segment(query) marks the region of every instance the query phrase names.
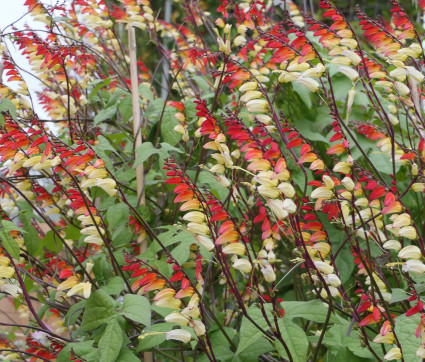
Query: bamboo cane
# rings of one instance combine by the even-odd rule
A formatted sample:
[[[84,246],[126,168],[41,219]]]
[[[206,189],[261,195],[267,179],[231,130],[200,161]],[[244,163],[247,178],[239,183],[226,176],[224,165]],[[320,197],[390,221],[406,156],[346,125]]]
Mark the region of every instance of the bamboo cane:
[[[130,63],[131,88],[132,100],[133,121],[134,149],[136,150],[138,146],[142,144],[141,129],[141,123],[139,99],[138,82],[137,60],[136,51],[135,31],[134,27],[130,23],[128,30],[129,51]],[[144,173],[143,162],[136,169],[137,192],[138,202],[138,206],[145,203],[144,188]],[[152,352],[144,352],[144,362],[153,362],[153,356]],[[140,252],[141,254],[145,252],[147,248],[146,238],[140,245]],[[135,155],[135,160],[137,160],[137,152]]]

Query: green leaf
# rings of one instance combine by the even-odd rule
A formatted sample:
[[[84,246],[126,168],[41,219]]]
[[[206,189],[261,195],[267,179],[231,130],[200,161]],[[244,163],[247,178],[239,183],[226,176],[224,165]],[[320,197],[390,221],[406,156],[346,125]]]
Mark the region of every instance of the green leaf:
[[[94,118],[94,123],[95,125],[105,120],[110,119],[115,115],[117,111],[117,107],[115,106],[111,106],[113,107],[106,108],[101,110]]]
[[[365,359],[355,355],[348,349],[341,346],[336,347],[328,349],[328,350],[323,360],[326,361],[339,361],[360,362],[373,362],[373,360],[371,359]]]
[[[299,301],[285,301],[281,303],[281,305],[285,311],[285,317],[288,317],[289,319],[298,318],[303,318],[310,321],[314,322],[321,323],[325,322],[328,311],[328,309],[321,301],[316,299],[317,300],[305,301],[307,302]],[[337,322],[337,320],[332,314],[331,317],[330,322]]]
[[[189,245],[188,245],[185,243],[181,243],[181,244],[174,248],[171,252],[172,256],[176,259],[179,265],[181,265],[188,260],[190,253]]]
[[[123,91],[125,90],[117,89],[112,95],[105,107],[106,108],[114,107],[117,108],[119,104],[124,97],[121,96],[125,95],[130,93]]]
[[[416,329],[419,324],[421,318],[419,314],[415,314],[415,315],[408,317],[405,315],[398,316],[395,320],[395,329],[394,331],[397,336],[402,347],[402,354],[405,362],[419,362],[423,360],[416,356],[416,350],[420,347],[421,343],[421,339],[415,337],[415,333]]]
[[[309,89],[302,85],[296,82],[293,82],[291,83],[294,91],[298,94],[301,99],[309,109],[312,105],[311,94],[312,94],[310,90],[309,92]]]
[[[135,164],[134,162],[133,168],[135,168],[139,165],[143,163],[145,161],[151,156],[155,154],[159,154],[160,152],[159,150],[155,148],[151,142],[144,142],[144,143],[137,147],[136,150],[136,155],[137,153]]]
[[[291,354],[292,358],[294,362],[303,362],[307,361],[308,343],[307,337],[304,330],[284,317],[278,321],[279,328],[283,339],[287,346]],[[276,347],[281,357],[288,358],[286,351],[282,344],[276,339]]]
[[[17,114],[15,104],[14,106],[13,102],[6,98],[3,98],[0,103],[0,112],[9,112],[13,119],[16,120],[17,120]]]
[[[81,301],[73,305],[72,306],[68,311],[65,317],[65,325],[73,325],[77,320],[82,313],[85,306],[87,302],[86,300],[81,300]]]
[[[263,332],[256,327],[253,323],[245,317],[243,317],[241,326],[240,331],[240,339],[238,347],[235,356],[237,356],[252,345],[256,343],[263,336]],[[260,327],[264,329],[268,329],[268,325],[260,309],[254,305],[251,305],[247,311],[252,320],[257,323]]]
[[[129,215],[129,206],[123,203],[118,203],[120,204],[115,204],[109,207],[106,214],[106,218],[108,222],[110,227],[113,228],[117,225],[120,224],[124,224],[128,221]]]
[[[201,171],[198,179],[200,184],[208,184],[211,192],[216,195],[219,199],[224,200],[227,196],[229,191],[220,184],[212,173],[205,171]]]
[[[113,295],[119,295],[124,288],[125,284],[124,285],[124,281],[120,276],[116,276],[111,279],[108,282],[106,286],[101,289],[104,289],[108,294]]]
[[[151,335],[147,334],[144,338],[140,339],[136,350],[137,352],[155,347],[162,343],[166,340],[166,335],[164,334],[153,334]],[[148,333],[151,331],[154,332],[167,332],[173,329],[173,325],[169,323],[159,323],[157,324],[153,324]]]
[[[174,114],[169,111],[164,113],[163,119],[161,125],[161,136],[164,141],[169,144],[173,146],[175,146],[181,139],[181,135],[175,131],[174,132],[174,127],[180,123],[174,118]]]
[[[116,317],[115,304],[114,300],[103,290],[98,290],[92,293],[87,302],[82,322],[81,329],[85,331],[89,331],[94,329],[105,323],[106,323],[112,320]]]
[[[345,283],[350,277],[351,276],[354,269],[354,259],[352,255],[352,254],[348,248],[343,248],[336,259],[336,265],[340,274],[342,284],[343,283]]]
[[[211,343],[213,347],[214,353],[219,356],[220,360],[227,360],[232,359],[234,353],[231,349],[229,341],[226,338],[221,330],[218,329],[213,332],[209,334]],[[235,333],[233,329],[228,327],[223,327],[226,332],[231,339]]]
[[[405,300],[406,300],[409,298],[409,294],[404,290],[399,288],[393,288],[391,291],[391,297],[390,304],[391,304]]]
[[[120,312],[120,314],[134,321],[142,324],[146,326],[150,326],[151,322],[151,307],[148,299],[142,296],[138,295],[126,294],[123,299],[123,307]]]
[[[74,240],[78,240],[81,236],[81,234],[80,229],[76,227],[73,225],[68,225],[66,228],[65,238],[68,239]]]
[[[5,248],[5,250],[9,253],[11,257],[15,259],[19,259],[20,250],[18,244],[13,237],[10,236],[9,233],[2,230],[0,230],[0,245]]]
[[[98,143],[97,145],[93,147],[95,151],[102,159],[105,163],[105,164],[109,169],[113,169],[113,165],[110,158],[106,153],[106,151],[110,151],[114,152],[115,150],[111,144],[110,143],[108,139],[103,136],[99,136],[98,139]]]
[[[350,350],[354,354],[362,358],[369,358],[373,359],[374,357],[370,351],[366,347],[362,346],[360,338],[360,334],[358,331],[350,329],[350,322],[340,319],[341,324],[336,324],[328,329],[323,340],[323,344],[329,347],[335,346],[337,348],[344,346]],[[374,350],[377,355],[383,357],[382,351],[380,345],[371,343],[371,346]],[[316,336],[312,336],[308,338],[315,342],[320,337]],[[349,330],[350,332],[349,336],[346,335]]]
[[[102,361],[109,362],[113,362],[117,361],[117,358],[120,353],[121,348],[123,343],[123,333],[120,325],[116,319],[112,322],[108,324],[104,333],[99,342],[99,348]]]
[[[103,87],[107,85],[109,85],[112,80],[112,78],[107,78],[103,80],[99,79],[91,83],[91,85],[96,85],[90,93],[89,93],[88,97],[89,101],[93,96],[95,96],[99,90]]]
[[[18,205],[21,212],[19,216],[23,226],[25,233],[23,233],[24,241],[27,250],[32,256],[36,256],[40,248],[40,244],[39,235],[36,229],[32,226],[31,222],[33,214],[33,210],[31,206],[25,201],[19,201]]]
[[[234,357],[232,361],[235,362],[258,362],[260,358],[258,358],[261,354],[271,352],[274,348],[268,340],[264,338],[259,338],[256,343],[251,345],[240,354]]]
[[[128,122],[132,116],[132,98],[130,94],[127,94],[120,102],[118,108],[119,111],[122,117],[124,122]]]
[[[70,343],[65,346],[57,356],[56,362],[69,362],[71,355],[71,350],[78,356],[86,359],[92,362],[99,361],[96,357],[98,350],[92,346],[94,342],[92,339],[88,341],[74,343]]]
[[[154,100],[154,96],[151,90],[147,85],[142,83],[142,84],[139,85],[139,94],[150,101],[151,102],[155,101]]]
[[[134,353],[127,347],[122,347],[119,355],[117,359],[117,361],[122,362],[140,362],[140,359],[134,355]]]
[[[5,232],[16,231],[21,231],[21,230],[16,224],[11,221],[6,220],[2,220],[1,222],[3,227],[3,231]]]
[[[63,246],[60,240],[54,232],[55,231],[51,230],[46,233],[46,234],[41,243],[41,247],[45,247],[49,250],[57,253],[62,250]]]

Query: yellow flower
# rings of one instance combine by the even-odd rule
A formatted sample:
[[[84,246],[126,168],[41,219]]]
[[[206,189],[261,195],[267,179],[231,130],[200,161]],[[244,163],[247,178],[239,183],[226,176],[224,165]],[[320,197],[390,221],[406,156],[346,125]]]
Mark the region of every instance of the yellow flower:
[[[249,91],[245,93],[245,95],[240,98],[241,101],[245,103],[250,101],[254,99],[262,98],[263,94],[259,91],[255,91],[257,90],[253,91]]]
[[[8,266],[10,263],[10,259],[3,255],[0,255],[0,266]]]
[[[329,189],[326,187],[317,187],[311,194],[311,198],[319,198],[330,199],[333,195],[333,191]]]
[[[85,299],[87,299],[90,297],[91,291],[91,287],[92,287],[90,282],[86,282],[84,283],[80,283],[78,284],[73,287],[68,291],[67,296],[73,296],[73,295],[82,293]]]
[[[412,186],[412,190],[415,192],[423,192],[425,189],[425,184],[423,183],[414,183]]]
[[[157,293],[154,298],[154,304],[161,307],[166,307],[174,309],[179,309],[181,305],[181,300],[174,298],[175,294],[174,290],[170,288],[166,288]]]
[[[72,276],[68,278],[65,281],[58,285],[57,290],[61,291],[59,290],[69,289],[73,287],[78,284],[78,279],[76,276]]]
[[[209,237],[202,235],[195,235],[195,240],[200,244],[208,251],[209,251],[213,250],[215,246],[211,239]]]
[[[261,271],[264,277],[265,281],[270,283],[275,281],[276,279],[276,275],[271,265],[267,263],[261,269]]]
[[[399,241],[395,240],[388,240],[383,244],[383,248],[386,249],[395,250],[397,251],[401,249],[401,243]]]
[[[267,201],[267,205],[270,209],[276,216],[279,220],[285,219],[289,214],[287,210],[285,210],[284,206],[284,202],[281,200],[276,200],[278,199],[272,200],[274,199],[268,199]]]
[[[116,186],[116,182],[112,179],[96,179],[95,186],[97,186],[101,188],[111,197],[116,195],[117,193]]]
[[[191,334],[188,331],[180,329],[176,329],[168,332],[166,332],[166,339],[169,340],[176,340],[181,342],[186,343],[190,342],[191,338]]]
[[[337,275],[333,274],[328,274],[330,275],[324,275],[324,278],[326,282],[326,284],[335,288],[339,287],[341,285],[341,281]]]
[[[209,230],[208,226],[204,223],[189,222],[187,226],[187,231],[194,234],[208,235],[210,231]]]
[[[394,339],[394,334],[391,332],[389,332],[384,335],[379,334],[374,338],[373,342],[376,343],[393,344],[395,337]]]
[[[333,170],[334,172],[338,172],[346,174],[350,174],[351,172],[351,170],[352,164],[347,162],[339,162],[334,166]]]
[[[384,357],[384,359],[388,361],[393,360],[399,360],[403,357],[402,356],[401,352],[399,348],[395,347],[396,348],[392,348]]]
[[[257,190],[261,196],[266,197],[271,199],[275,199],[279,197],[280,195],[280,194],[279,190],[275,187],[268,186],[264,185],[260,185],[257,189]]]
[[[188,318],[187,318],[180,313],[178,312],[172,312],[172,313],[166,316],[165,319],[166,322],[175,323],[185,326],[187,326],[189,322]]]
[[[425,273],[425,266],[423,263],[418,260],[414,259],[409,259],[411,260],[406,261],[402,268],[405,272],[411,272],[417,275],[421,275]]]
[[[357,78],[358,80],[359,75],[357,71],[350,67],[342,65],[338,67],[338,71],[345,75],[346,76],[352,81],[354,82]]]
[[[321,272],[325,274],[331,274],[334,272],[334,268],[325,262],[321,261],[314,261],[315,267]]]
[[[277,188],[282,193],[287,197],[292,198],[295,194],[295,190],[293,186],[290,183],[286,182],[282,182],[284,183],[280,183]]]
[[[398,257],[402,259],[420,259],[421,255],[421,251],[420,250],[417,246],[413,245],[409,245],[400,250],[399,254],[398,252]]]
[[[400,228],[404,226],[407,226],[411,224],[411,219],[409,214],[405,213],[398,215],[394,215],[389,218],[393,221],[392,227],[395,228]]]
[[[14,268],[2,265],[0,265],[0,278],[8,278],[8,279],[12,278],[15,273]]]
[[[361,61],[361,57],[353,51],[349,50],[343,50],[341,54],[344,56],[349,58],[354,66],[357,66]]]
[[[401,237],[405,237],[412,240],[416,238],[417,236],[417,234],[415,228],[411,226],[404,226],[398,231],[397,235]]]
[[[319,83],[315,80],[313,78],[309,78],[302,76],[301,76],[296,79],[296,82],[304,86],[310,90],[312,92],[317,92],[319,89]]]
[[[268,102],[265,100],[259,99],[255,99],[250,101],[246,104],[247,111],[251,113],[253,112],[257,112],[261,113],[267,111],[268,107]]]
[[[197,211],[193,211],[184,215],[183,218],[184,220],[193,222],[200,223],[204,221],[205,219],[205,215],[202,213]]]
[[[229,254],[244,255],[246,251],[245,247],[243,244],[237,243],[230,243],[223,248],[222,251],[225,254]]]
[[[256,90],[258,85],[256,81],[252,81],[254,82],[247,82],[242,85],[239,89],[239,92],[243,92]]]
[[[197,336],[201,336],[205,334],[206,333],[206,329],[204,324],[200,321],[196,320],[193,320],[189,322],[190,326],[192,327],[194,331]]]
[[[237,259],[233,264],[233,268],[238,270],[244,273],[250,273],[252,270],[252,266],[250,262],[248,260],[244,259]]]

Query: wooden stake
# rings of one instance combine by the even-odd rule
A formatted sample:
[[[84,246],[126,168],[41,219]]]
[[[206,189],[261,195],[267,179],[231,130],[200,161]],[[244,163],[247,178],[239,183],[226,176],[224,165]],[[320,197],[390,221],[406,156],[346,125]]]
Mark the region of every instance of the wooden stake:
[[[129,23],[128,32],[129,51],[130,63],[131,87],[132,100],[133,122],[134,146],[136,150],[138,146],[142,144],[141,127],[142,122],[141,122],[139,98],[138,83],[137,57],[136,52],[135,28]],[[138,201],[137,206],[145,204],[144,187],[144,170],[142,162],[136,169],[137,193]],[[153,362],[153,352],[144,352],[144,362]],[[141,254],[145,252],[147,248],[147,241],[145,238],[140,245],[140,252]],[[135,155],[135,160],[137,160],[137,152]]]
[[[130,23],[128,31],[129,47],[130,64],[131,86],[132,101],[133,121],[134,147],[135,149],[142,144],[141,129],[141,122],[139,98],[138,85],[138,81],[137,60],[136,53],[135,30],[134,28]],[[144,173],[143,164],[140,164],[136,169],[137,189],[138,205],[145,203],[144,190]],[[134,158],[137,160],[137,153]]]

